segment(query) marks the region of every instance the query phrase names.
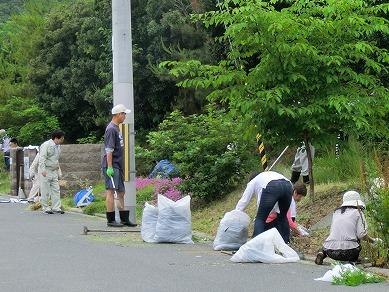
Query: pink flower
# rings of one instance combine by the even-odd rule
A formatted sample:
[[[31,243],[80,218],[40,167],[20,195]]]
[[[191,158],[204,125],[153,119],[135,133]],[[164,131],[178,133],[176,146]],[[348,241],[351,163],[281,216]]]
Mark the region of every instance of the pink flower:
[[[180,184],[182,181],[182,179],[178,177],[171,179],[153,179],[138,177],[136,180],[135,185],[136,183],[136,189],[139,190],[147,186],[152,185],[154,188],[154,194],[155,198],[158,194],[161,194],[174,201],[176,201],[182,198],[183,197],[181,193],[177,188]]]

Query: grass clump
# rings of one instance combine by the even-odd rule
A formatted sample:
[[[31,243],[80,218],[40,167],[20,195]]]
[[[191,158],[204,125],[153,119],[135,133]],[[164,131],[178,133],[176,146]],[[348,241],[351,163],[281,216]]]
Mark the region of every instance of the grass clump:
[[[84,207],[83,208],[83,213],[86,214],[91,215],[104,213],[106,212],[105,199],[106,198],[96,195],[94,201],[88,205]]]
[[[0,169],[0,194],[9,194],[10,192],[10,181],[9,174],[8,172],[4,170],[4,171]],[[0,167],[1,169],[1,165]]]
[[[370,283],[377,283],[382,282],[386,279],[383,277],[372,273],[368,273],[362,270],[356,268],[354,269],[350,269],[342,270],[339,277],[334,277],[332,283],[336,285],[358,286],[358,285]]]

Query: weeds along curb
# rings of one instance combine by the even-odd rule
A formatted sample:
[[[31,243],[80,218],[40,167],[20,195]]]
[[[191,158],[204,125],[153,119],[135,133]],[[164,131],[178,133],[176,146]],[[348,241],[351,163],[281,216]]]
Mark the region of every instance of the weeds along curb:
[[[377,274],[382,276],[386,278],[386,282],[389,282],[389,269],[376,267],[364,267],[363,264],[361,268],[365,271]],[[314,262],[315,262],[315,257],[313,256],[301,254],[299,254],[301,260],[306,261],[310,263],[312,263],[316,265]],[[323,266],[326,266],[331,267],[331,263],[327,262],[325,262],[324,261]]]

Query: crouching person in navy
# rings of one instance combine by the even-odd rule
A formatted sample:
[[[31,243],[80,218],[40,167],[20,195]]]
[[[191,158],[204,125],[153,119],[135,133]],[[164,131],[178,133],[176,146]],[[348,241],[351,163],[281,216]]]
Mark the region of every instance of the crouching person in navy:
[[[129,211],[118,207],[120,215],[121,222],[119,223],[115,221],[114,188],[116,189],[121,207],[124,206],[124,197],[125,193],[124,178],[124,169],[123,156],[124,146],[123,139],[118,126],[125,121],[126,115],[131,112],[131,111],[121,104],[112,107],[112,119],[106,128],[104,138],[104,147],[105,149],[102,164],[103,173],[105,178],[106,196],[106,209],[107,225],[113,227],[130,226],[132,227],[137,226],[129,220]],[[112,183],[112,178],[114,182],[114,187]]]

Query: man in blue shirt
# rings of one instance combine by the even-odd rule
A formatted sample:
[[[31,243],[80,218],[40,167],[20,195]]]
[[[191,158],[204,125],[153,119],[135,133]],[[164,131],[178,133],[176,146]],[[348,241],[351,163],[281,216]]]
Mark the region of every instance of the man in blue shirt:
[[[104,136],[104,155],[102,161],[102,168],[105,179],[106,195],[106,208],[107,226],[120,227],[124,225],[129,226],[137,226],[129,220],[129,210],[124,210],[120,208],[119,209],[121,223],[117,223],[115,220],[114,197],[114,188],[112,184],[111,178],[113,179],[116,190],[118,194],[118,198],[121,206],[124,206],[124,197],[125,193],[124,178],[124,173],[123,154],[124,146],[122,134],[120,132],[119,125],[124,122],[126,115],[131,111],[121,104],[118,104],[112,108],[112,121],[107,125]]]

